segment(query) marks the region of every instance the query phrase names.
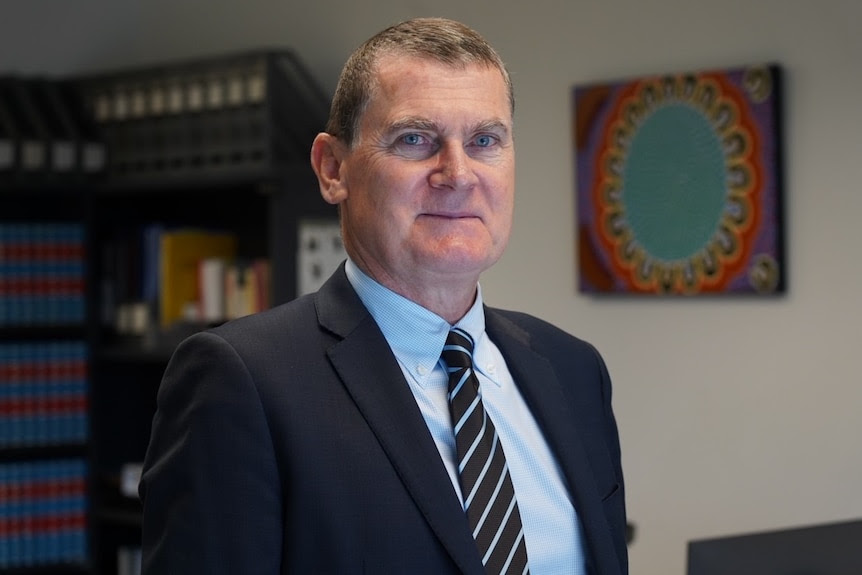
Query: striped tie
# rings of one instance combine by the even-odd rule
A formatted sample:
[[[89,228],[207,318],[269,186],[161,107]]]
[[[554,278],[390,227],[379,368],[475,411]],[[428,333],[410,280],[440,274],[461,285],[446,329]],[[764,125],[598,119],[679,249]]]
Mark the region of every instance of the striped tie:
[[[487,574],[528,574],[527,555],[520,515],[503,449],[494,425],[484,409],[479,391],[479,382],[474,372],[472,363],[473,341],[465,331],[456,328],[449,332],[442,354],[449,376],[448,400],[455,433],[459,475],[466,513]]]

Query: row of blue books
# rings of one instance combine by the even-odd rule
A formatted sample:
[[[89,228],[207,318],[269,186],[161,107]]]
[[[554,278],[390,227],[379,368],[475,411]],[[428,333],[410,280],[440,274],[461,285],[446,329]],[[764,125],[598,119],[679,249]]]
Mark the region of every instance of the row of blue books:
[[[56,460],[17,462],[0,464],[0,569],[86,562],[88,553],[87,532],[87,463],[82,459],[62,459]]]
[[[74,222],[0,222],[0,326],[62,325],[83,323],[85,317],[85,230],[83,224]]]
[[[56,445],[61,444],[82,444],[88,439],[88,349],[85,342],[76,340],[57,340],[59,341],[17,342],[0,344],[0,448]]]

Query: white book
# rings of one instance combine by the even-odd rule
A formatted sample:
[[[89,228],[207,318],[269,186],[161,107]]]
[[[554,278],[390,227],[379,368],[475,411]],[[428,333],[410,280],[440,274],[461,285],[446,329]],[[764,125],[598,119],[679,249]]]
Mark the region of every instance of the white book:
[[[225,290],[225,275],[227,263],[223,258],[207,258],[200,261],[198,268],[199,284],[198,288],[199,294],[199,310],[200,320],[207,323],[216,323],[224,320],[226,311]]]

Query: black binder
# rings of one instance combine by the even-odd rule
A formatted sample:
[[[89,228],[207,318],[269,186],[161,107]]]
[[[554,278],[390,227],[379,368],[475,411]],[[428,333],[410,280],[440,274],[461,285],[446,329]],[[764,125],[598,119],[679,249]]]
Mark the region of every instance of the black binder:
[[[18,150],[17,135],[14,122],[11,113],[6,103],[2,88],[0,88],[0,176],[9,176],[14,174],[17,166]],[[0,87],[4,81],[0,78]]]
[[[45,139],[40,126],[37,122],[30,102],[21,87],[22,78],[18,76],[6,76],[0,79],[0,95],[7,109],[13,126],[12,130],[17,144],[17,149],[15,169],[17,175],[24,176],[42,175],[46,172],[48,165],[48,152]]]
[[[103,137],[94,120],[92,111],[86,108],[83,98],[75,81],[71,80],[56,80],[54,84],[54,97],[59,101],[58,105],[70,126],[74,138],[77,144],[79,171],[85,175],[91,175],[103,173],[106,169],[108,159],[107,152]]]
[[[22,90],[31,103],[32,110],[37,117],[48,151],[48,169],[52,175],[69,175],[77,173],[79,168],[78,163],[79,155],[72,125],[63,110],[62,103],[57,96],[55,81],[44,78],[32,78],[22,81]]]

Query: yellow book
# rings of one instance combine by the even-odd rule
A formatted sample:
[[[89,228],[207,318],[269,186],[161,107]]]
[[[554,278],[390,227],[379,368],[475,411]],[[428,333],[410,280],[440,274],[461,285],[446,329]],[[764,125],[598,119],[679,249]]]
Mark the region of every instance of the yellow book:
[[[164,231],[160,239],[160,276],[159,280],[160,324],[164,329],[183,317],[183,310],[186,305],[195,303],[198,296],[198,263],[205,258],[219,257],[229,260],[236,258],[237,244],[236,234],[191,228]]]

